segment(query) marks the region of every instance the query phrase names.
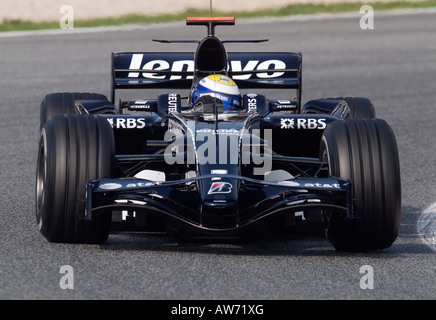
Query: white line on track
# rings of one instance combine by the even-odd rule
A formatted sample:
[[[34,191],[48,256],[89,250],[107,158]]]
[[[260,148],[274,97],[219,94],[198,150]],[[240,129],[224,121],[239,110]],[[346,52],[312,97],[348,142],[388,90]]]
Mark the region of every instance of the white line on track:
[[[0,32],[0,38],[46,35],[56,35],[75,34],[104,32],[121,31],[146,30],[184,25],[184,22],[173,22],[171,23],[141,24],[135,24],[119,26],[100,27],[67,29],[67,30],[60,29],[46,30],[24,31],[20,31]],[[238,20],[237,24],[252,23],[288,22],[291,21],[310,21],[327,20],[343,18],[358,18],[363,17],[361,13],[357,12],[355,13],[332,13],[304,15],[300,15],[284,17],[247,18]],[[436,14],[436,8],[426,8],[424,9],[403,9],[384,11],[374,11],[375,17],[380,16],[394,16],[416,14]]]
[[[425,209],[418,219],[417,226],[418,231],[422,238],[424,242],[428,245],[436,252],[436,202]]]

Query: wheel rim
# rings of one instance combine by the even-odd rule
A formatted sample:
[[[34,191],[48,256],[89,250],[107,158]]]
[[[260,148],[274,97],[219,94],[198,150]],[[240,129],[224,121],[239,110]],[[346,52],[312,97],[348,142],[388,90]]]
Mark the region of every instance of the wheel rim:
[[[45,201],[45,189],[46,167],[46,163],[45,140],[45,132],[43,132],[42,135],[43,142],[39,149],[37,168],[36,193],[36,217],[39,231],[41,230],[43,222],[41,211],[43,205]]]

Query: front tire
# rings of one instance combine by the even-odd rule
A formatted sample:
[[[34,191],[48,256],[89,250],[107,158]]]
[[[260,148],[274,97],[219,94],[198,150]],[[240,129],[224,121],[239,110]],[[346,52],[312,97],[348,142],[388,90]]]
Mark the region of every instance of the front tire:
[[[108,237],[111,218],[111,214],[105,214],[98,216],[84,228],[82,223],[84,218],[86,201],[86,184],[88,180],[112,176],[114,153],[114,139],[112,129],[108,121],[100,116],[71,115],[54,115],[42,129],[39,145],[39,151],[37,163],[36,190],[36,219],[40,231],[49,242],[82,243],[104,243]]]
[[[344,98],[344,99],[349,107],[350,108],[350,112],[346,118],[349,119],[354,119],[375,118],[375,109],[372,103],[369,99],[361,97],[346,97],[348,98]]]
[[[59,92],[55,93],[51,93],[45,96],[40,105],[40,132],[47,121],[57,114],[75,114],[75,100],[107,100],[107,97],[104,95],[96,93],[80,92]]]
[[[342,212],[326,211],[326,236],[337,250],[350,251],[357,251],[383,249],[391,246],[397,237],[400,225],[401,207],[401,188],[399,158],[396,141],[392,130],[384,120],[377,119],[336,120],[330,124],[323,133],[320,152],[321,159],[328,163],[330,176],[350,179],[352,183],[353,219],[346,218]]]

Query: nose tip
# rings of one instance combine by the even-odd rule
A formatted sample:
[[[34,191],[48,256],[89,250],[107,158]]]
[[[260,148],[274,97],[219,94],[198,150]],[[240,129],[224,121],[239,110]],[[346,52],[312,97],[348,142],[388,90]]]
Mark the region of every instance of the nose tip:
[[[222,227],[223,228],[236,226],[238,223],[238,211],[237,202],[234,200],[218,199],[213,200],[209,200],[203,201],[201,209],[202,224],[206,226]]]

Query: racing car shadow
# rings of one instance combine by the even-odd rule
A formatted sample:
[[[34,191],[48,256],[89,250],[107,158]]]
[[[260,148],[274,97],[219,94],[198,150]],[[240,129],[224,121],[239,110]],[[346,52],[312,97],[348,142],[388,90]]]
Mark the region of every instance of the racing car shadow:
[[[314,255],[321,254],[325,254],[335,250],[327,240],[324,235],[324,229],[321,219],[314,219],[300,223],[290,229],[287,233],[277,232],[270,232],[266,233],[254,232],[244,236],[238,237],[205,237],[189,235],[173,235],[166,233],[124,232],[114,232],[110,234],[109,238],[105,244],[99,247],[104,250],[124,250],[165,251],[199,253],[245,255],[281,255],[300,254],[305,253]]]
[[[111,233],[106,243],[100,246],[101,250],[128,251],[136,250],[141,251],[204,253],[209,254],[254,255],[259,256],[284,255],[335,256],[339,255],[344,256],[368,255],[379,258],[390,258],[412,253],[425,253],[434,254],[430,247],[422,241],[420,234],[416,232],[416,224],[421,213],[421,209],[409,206],[403,206],[403,212],[399,236],[392,246],[387,249],[360,253],[344,252],[336,251],[325,237],[322,221],[316,219],[299,224],[294,227],[286,234],[251,234],[244,237],[218,238],[170,235],[166,233],[120,232]]]

